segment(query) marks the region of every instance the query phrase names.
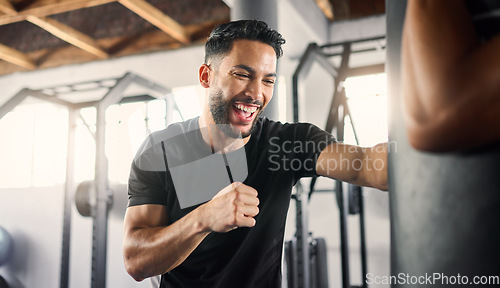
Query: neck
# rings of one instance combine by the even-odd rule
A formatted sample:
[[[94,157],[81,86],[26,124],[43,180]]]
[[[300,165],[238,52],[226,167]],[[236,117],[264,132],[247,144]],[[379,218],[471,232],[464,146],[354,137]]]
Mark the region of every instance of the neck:
[[[211,147],[212,151],[217,152],[228,153],[234,151],[243,147],[250,140],[250,136],[243,138],[233,138],[226,135],[218,128],[214,121],[212,117],[202,114],[199,119],[199,124],[202,136],[204,141],[207,145]]]

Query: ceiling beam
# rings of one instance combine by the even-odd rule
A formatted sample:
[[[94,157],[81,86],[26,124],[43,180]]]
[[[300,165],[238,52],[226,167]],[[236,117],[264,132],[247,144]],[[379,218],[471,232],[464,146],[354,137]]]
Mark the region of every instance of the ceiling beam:
[[[19,51],[4,45],[0,44],[0,59],[2,59],[13,64],[26,68],[31,70],[36,68],[36,67],[35,63],[31,60],[23,53]]]
[[[334,18],[332,6],[329,0],[315,0],[316,3],[325,16],[330,22],[333,21]]]
[[[17,14],[17,10],[14,7],[9,1],[5,0],[0,0],[0,11],[8,15],[15,15]]]
[[[330,0],[332,4],[333,10],[333,17],[335,21],[346,20],[350,18],[350,1],[348,0]]]
[[[101,58],[108,58],[109,56],[96,42],[95,40],[88,36],[66,25],[55,20],[50,18],[42,17],[28,16],[27,20],[33,24],[38,26],[43,29],[57,37],[67,42]]]
[[[165,14],[160,10],[143,0],[119,0],[120,3],[143,18],[169,35],[178,41],[184,44],[188,44],[190,42],[190,38],[183,26],[173,19]]]
[[[40,0],[36,1],[33,1],[30,5],[14,14],[8,13],[5,15],[0,16],[0,25],[4,25],[8,24],[22,21],[26,20],[29,15],[40,17],[42,17],[62,13],[80,9],[85,8],[92,7],[113,2],[116,2],[116,0]],[[0,2],[8,2],[8,0],[0,0]],[[0,9],[1,12],[5,10]]]

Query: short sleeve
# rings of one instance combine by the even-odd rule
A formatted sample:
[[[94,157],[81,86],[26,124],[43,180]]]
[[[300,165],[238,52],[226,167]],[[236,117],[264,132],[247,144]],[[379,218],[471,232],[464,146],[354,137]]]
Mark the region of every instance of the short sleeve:
[[[333,135],[314,125],[309,123],[297,123],[294,130],[294,142],[293,146],[294,150],[294,156],[296,163],[300,163],[301,165],[296,164],[295,175],[296,180],[302,177],[306,177],[319,176],[316,172],[316,163],[322,151],[331,144],[337,142]]]
[[[149,169],[145,170],[141,169],[137,164],[137,161],[133,161],[129,178],[128,187],[128,206],[134,206],[146,204],[155,204],[166,205],[166,190],[165,183],[166,171],[153,171]],[[149,161],[147,159],[142,159],[142,161]],[[142,157],[146,157],[144,154]]]

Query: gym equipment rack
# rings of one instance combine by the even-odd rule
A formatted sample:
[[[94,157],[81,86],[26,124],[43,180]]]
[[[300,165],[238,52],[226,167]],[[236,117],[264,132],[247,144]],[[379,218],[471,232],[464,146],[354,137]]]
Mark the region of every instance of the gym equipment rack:
[[[160,85],[128,71],[122,78],[110,78],[35,89],[23,88],[0,107],[0,119],[12,110],[24,100],[30,96],[51,103],[67,107],[69,112],[68,119],[68,141],[66,171],[65,193],[63,213],[62,253],[60,277],[60,288],[67,288],[69,283],[70,234],[71,230],[71,216],[74,187],[73,174],[74,170],[75,138],[75,130],[77,117],[82,117],[78,111],[83,108],[95,107],[97,111],[95,133],[92,133],[96,143],[96,160],[95,179],[91,184],[90,215],[93,220],[93,224],[91,268],[91,288],[105,288],[106,282],[108,213],[112,198],[109,187],[107,171],[108,167],[105,152],[105,113],[107,108],[114,104],[138,102],[143,102],[158,99],[166,99],[166,96],[171,94],[170,90]],[[99,100],[95,101],[75,102],[64,100],[61,96],[72,93],[92,91],[99,92],[106,89],[105,95]],[[125,96],[124,92],[133,83],[162,96],[157,97],[146,95]],[[165,100],[167,107],[167,112],[176,110],[182,116],[174,98],[172,96],[169,102]],[[165,119],[167,125],[169,119]]]
[[[363,53],[374,51],[382,51],[385,47],[385,36],[328,44],[319,46],[315,43],[310,43],[301,58],[292,78],[293,116],[294,123],[299,121],[299,95],[301,91],[301,86],[314,63],[319,63],[334,80],[334,92],[327,121],[325,130],[332,133],[336,130],[336,137],[339,142],[344,141],[344,132],[345,118],[349,115],[356,143],[359,143],[348,105],[345,92],[344,81],[349,77],[381,73],[386,69],[384,63],[355,67],[349,67],[350,58],[352,54]],[[360,243],[362,280],[367,273],[367,261],[363,195],[361,187],[349,184],[348,189],[344,189],[341,181],[336,180],[334,190],[339,208],[340,220],[341,265],[342,275],[342,288],[368,288],[365,281],[360,285],[351,285],[350,276],[349,242],[347,224],[348,215],[359,214]],[[290,287],[296,288],[309,287],[327,287],[328,283],[322,283],[323,279],[312,279],[311,274],[314,270],[311,266],[311,254],[310,234],[307,228],[307,203],[313,192],[329,192],[333,190],[315,190],[316,178],[311,178],[308,196],[304,191],[299,181],[296,187],[296,192],[293,196],[296,202],[296,235],[292,241],[296,241],[296,258],[294,262],[296,266],[293,270],[298,274],[288,278]],[[340,57],[340,64],[337,68],[331,61],[331,57]]]

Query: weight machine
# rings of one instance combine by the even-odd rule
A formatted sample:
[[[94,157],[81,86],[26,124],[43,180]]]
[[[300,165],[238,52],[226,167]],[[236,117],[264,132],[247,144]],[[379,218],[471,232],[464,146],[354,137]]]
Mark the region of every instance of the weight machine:
[[[76,206],[82,216],[90,216],[93,220],[92,229],[91,288],[104,288],[106,283],[108,212],[113,200],[109,184],[107,172],[108,166],[105,151],[105,114],[108,107],[115,104],[150,101],[157,99],[164,99],[167,108],[165,124],[170,123],[170,114],[177,110],[182,119],[182,114],[173,97],[168,100],[164,97],[172,93],[169,89],[128,71],[122,78],[110,78],[49,87],[38,89],[24,88],[16,94],[0,107],[0,119],[12,110],[29,96],[58,105],[62,105],[68,109],[68,140],[64,204],[63,213],[62,253],[60,279],[60,288],[67,288],[69,283],[70,234],[71,230],[71,215],[73,199],[74,183],[75,130],[77,117],[81,117],[79,110],[83,108],[96,107],[96,129],[93,135],[96,145],[95,180],[82,182],[76,190]],[[106,91],[103,97],[95,101],[74,102],[66,99],[71,94],[81,92],[99,92],[104,90]],[[152,96],[148,94],[129,96],[124,95],[125,90],[133,83],[161,96]]]
[[[334,80],[334,92],[327,121],[325,130],[332,133],[336,132],[338,142],[344,141],[344,134],[345,118],[349,116],[356,143],[359,144],[346,97],[344,83],[347,77],[366,75],[384,72],[384,63],[355,67],[350,67],[350,58],[352,54],[375,51],[385,50],[385,36],[352,41],[336,43],[319,46],[315,43],[311,43],[303,54],[293,75],[293,122],[299,122],[299,94],[304,95],[302,85],[314,62],[318,63]],[[308,194],[304,189],[299,181],[296,186],[296,191],[292,196],[296,205],[296,233],[294,238],[285,243],[285,257],[288,274],[288,288],[317,287],[328,287],[328,274],[326,256],[326,244],[323,238],[313,238],[308,229],[308,201],[314,192],[331,192],[332,190],[320,190],[315,188],[317,178],[311,178]],[[350,276],[349,248],[347,222],[349,215],[359,215],[359,219],[362,280],[367,273],[367,261],[363,195],[361,187],[349,184],[345,190],[342,182],[336,179],[334,189],[339,209],[340,221],[340,229],[342,284],[342,288],[366,288],[367,284],[363,282],[361,285],[351,285]],[[338,66],[333,65],[331,61],[333,57],[341,58]]]

